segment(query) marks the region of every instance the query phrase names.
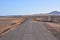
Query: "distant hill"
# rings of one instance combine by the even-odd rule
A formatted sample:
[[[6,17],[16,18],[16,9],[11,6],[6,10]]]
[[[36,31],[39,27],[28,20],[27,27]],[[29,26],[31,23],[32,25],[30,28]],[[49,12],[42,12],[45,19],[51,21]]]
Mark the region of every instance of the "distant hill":
[[[53,11],[48,13],[42,14],[44,13],[39,14],[35,14],[31,16],[60,16],[60,12],[58,11]]]
[[[49,13],[50,14],[56,14],[56,15],[60,14],[60,12],[58,11],[54,11]]]

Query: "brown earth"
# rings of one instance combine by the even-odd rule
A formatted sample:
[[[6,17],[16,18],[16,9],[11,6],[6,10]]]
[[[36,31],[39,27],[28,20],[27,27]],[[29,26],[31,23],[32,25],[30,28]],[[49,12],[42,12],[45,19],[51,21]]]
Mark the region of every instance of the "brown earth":
[[[4,18],[0,18],[0,36],[2,36],[8,32],[16,28],[17,27],[19,27],[17,26],[21,24],[29,17],[25,17],[13,18],[6,18],[2,17]]]
[[[33,17],[32,20],[39,21],[45,22],[49,22],[60,23],[60,16],[36,16],[38,17]]]
[[[46,18],[35,17],[37,18],[32,18],[33,22],[34,21],[42,22],[46,28],[46,30],[47,28],[49,32],[50,32],[56,37],[60,40],[60,17],[51,17],[50,21],[48,21],[49,18],[44,19]]]
[[[45,23],[47,26],[46,27],[50,32],[51,30],[52,34],[60,40],[60,24],[53,23],[49,22]]]

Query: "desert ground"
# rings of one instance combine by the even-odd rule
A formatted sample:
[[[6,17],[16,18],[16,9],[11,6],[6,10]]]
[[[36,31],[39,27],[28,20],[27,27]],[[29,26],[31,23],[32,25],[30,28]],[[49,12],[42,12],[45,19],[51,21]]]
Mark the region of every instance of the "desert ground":
[[[60,40],[60,16],[41,16],[43,17],[36,16],[38,17],[33,17],[33,19],[31,20],[35,21],[40,22],[38,23],[42,22],[44,26],[45,26],[48,31],[49,32],[50,32],[56,37]]]
[[[17,17],[19,18],[13,17],[7,17],[9,18],[5,17],[1,17],[0,20],[0,36],[2,36],[8,32],[14,29],[19,25],[23,23],[27,18],[28,17]]]
[[[60,40],[60,16],[21,16],[23,17],[19,16],[21,17],[0,17],[0,40]]]

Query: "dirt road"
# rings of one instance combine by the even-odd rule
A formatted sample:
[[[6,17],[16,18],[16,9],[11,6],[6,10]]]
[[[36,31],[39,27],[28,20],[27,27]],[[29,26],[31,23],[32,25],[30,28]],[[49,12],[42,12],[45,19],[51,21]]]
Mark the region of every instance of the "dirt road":
[[[40,22],[40,24],[37,22],[32,21],[30,17],[28,20],[27,20],[22,24],[12,31],[8,32],[5,36],[1,37],[0,40],[59,40],[57,38],[52,35],[52,34],[47,31],[43,25],[42,26]]]

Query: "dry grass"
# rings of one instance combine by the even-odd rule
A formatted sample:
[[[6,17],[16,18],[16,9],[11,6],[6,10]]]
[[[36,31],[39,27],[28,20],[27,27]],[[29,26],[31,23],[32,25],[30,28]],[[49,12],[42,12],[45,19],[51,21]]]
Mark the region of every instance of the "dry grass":
[[[35,20],[43,20],[43,18],[32,18],[33,22]]]
[[[17,26],[21,24],[28,18],[26,17],[21,17],[19,18],[0,18],[0,36],[2,36],[9,32],[10,31],[16,28],[17,27],[19,27]]]
[[[60,40],[60,16],[52,16],[50,20],[49,18],[37,17],[36,18],[34,17],[31,19],[34,21],[43,22],[43,24],[52,34]],[[48,22],[48,20],[49,20],[49,21]]]
[[[44,22],[51,22],[60,23],[60,16],[39,16],[37,17],[33,17],[32,19],[36,21],[40,21],[41,23],[41,21]]]
[[[56,36],[59,40],[60,38],[60,24],[53,23],[47,22],[49,23],[44,23],[48,26],[46,28],[51,31],[54,36]]]

